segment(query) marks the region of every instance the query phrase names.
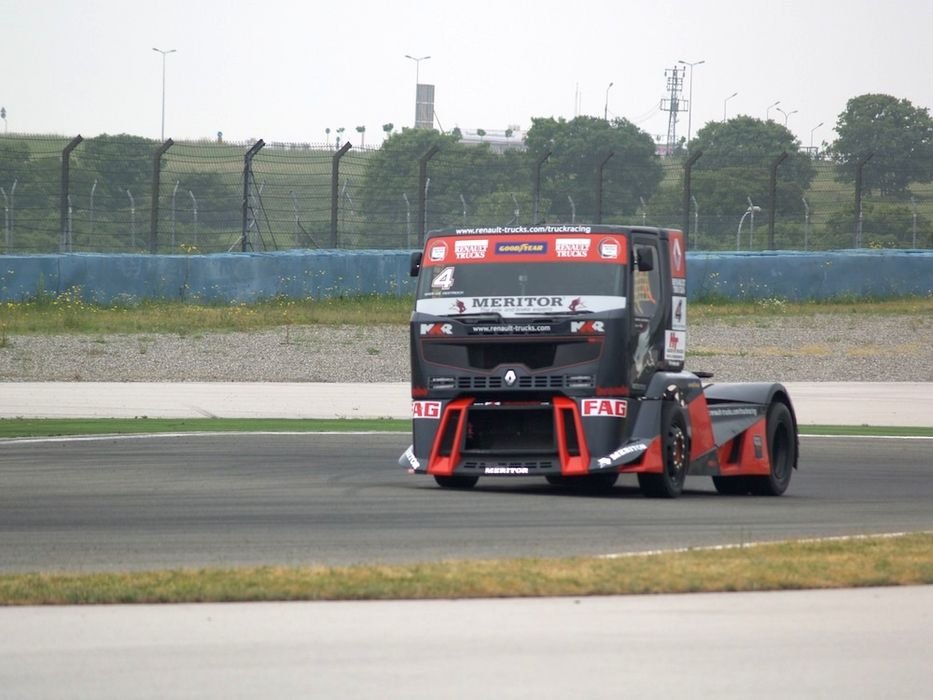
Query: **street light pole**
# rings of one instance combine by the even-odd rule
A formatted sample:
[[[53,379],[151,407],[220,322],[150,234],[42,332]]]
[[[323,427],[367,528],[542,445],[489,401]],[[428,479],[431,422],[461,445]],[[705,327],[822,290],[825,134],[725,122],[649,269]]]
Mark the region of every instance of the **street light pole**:
[[[775,109],[784,115],[784,126],[787,127],[789,116],[790,116],[798,112],[798,110],[794,110],[787,112],[779,107]]]
[[[724,99],[723,104],[723,122],[727,121],[727,105],[728,101],[738,95],[738,92],[734,92],[733,94]]]
[[[604,108],[604,120],[608,121],[608,101],[609,91],[613,86],[615,82],[610,82],[607,87],[606,90]]]
[[[692,75],[694,66],[700,65],[706,62],[702,60],[695,62],[689,62],[682,60],[678,60],[678,63],[688,66],[690,69],[690,85],[688,95],[689,104],[688,115],[688,132],[687,143],[690,142],[692,134],[692,123],[693,101],[692,95],[693,79]]]
[[[177,49],[163,50],[153,47],[153,51],[159,52],[162,56],[162,103],[161,126],[161,130],[160,141],[164,143],[165,107],[166,81],[166,55],[176,52]]]
[[[821,122],[810,130],[810,151],[812,156],[813,150],[813,146],[814,134],[815,130],[823,126],[824,122]]]
[[[405,58],[412,60],[416,63],[416,107],[415,124],[417,127],[418,119],[418,98],[417,93],[420,82],[419,71],[420,73],[420,62],[431,58],[431,56],[429,55],[417,57],[405,54]]]
[[[767,107],[766,112],[766,120],[770,120],[770,115],[769,117],[770,110],[780,104],[781,102],[782,101],[778,100]]]

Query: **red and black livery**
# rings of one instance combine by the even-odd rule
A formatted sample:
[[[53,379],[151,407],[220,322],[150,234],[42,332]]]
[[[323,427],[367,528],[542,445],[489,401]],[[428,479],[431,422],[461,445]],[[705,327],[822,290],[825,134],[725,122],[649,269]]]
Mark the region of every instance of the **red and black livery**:
[[[442,487],[470,488],[482,477],[542,476],[551,483],[608,489],[622,473],[635,473],[644,495],[673,498],[681,494],[687,474],[711,476],[719,492],[781,495],[787,488],[799,454],[796,418],[787,390],[779,383],[711,384],[709,374],[685,372],[687,313],[685,240],[681,231],[645,227],[546,225],[530,227],[461,228],[430,232],[423,251],[413,254],[411,273],[419,278],[411,329],[413,443],[399,460],[410,472],[431,474]]]

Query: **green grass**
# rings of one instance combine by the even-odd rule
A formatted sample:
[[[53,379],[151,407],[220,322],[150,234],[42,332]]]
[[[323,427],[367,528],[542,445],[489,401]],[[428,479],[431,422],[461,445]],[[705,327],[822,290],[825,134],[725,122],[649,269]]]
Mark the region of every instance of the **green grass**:
[[[392,419],[215,419],[211,418],[173,419],[130,418],[122,419],[101,418],[97,419],[34,419],[15,418],[0,420],[0,438],[47,437],[93,435],[176,433],[199,432],[411,432],[410,420]]]
[[[266,566],[232,569],[196,569],[109,573],[33,573],[0,575],[0,605],[57,605],[226,602],[243,601],[443,599],[615,595],[782,590],[933,584],[933,533],[921,533],[902,536],[858,538],[847,540],[785,542],[711,551],[703,549],[606,558],[520,559],[494,561],[457,561],[402,565],[363,565],[339,568]]]
[[[406,323],[411,313],[412,298],[383,295],[369,295],[321,300],[272,299],[252,304],[203,304],[172,301],[148,301],[135,305],[100,305],[83,301],[78,293],[72,292],[53,297],[47,296],[30,301],[0,303],[0,339],[7,345],[11,336],[27,334],[126,334],[165,333],[185,335],[207,332],[228,332],[263,330],[300,325],[381,325]]]
[[[204,304],[169,301],[149,301],[134,305],[102,305],[84,302],[75,291],[54,297],[47,295],[30,301],[0,303],[0,349],[10,345],[11,336],[30,334],[123,334],[166,333],[184,335],[201,333],[263,330],[301,325],[405,325],[410,318],[412,303],[411,296],[368,295],[322,300],[273,299],[251,304]],[[718,299],[698,300],[691,304],[690,313],[692,322],[724,320],[749,323],[775,317],[810,317],[821,314],[862,315],[892,315],[933,317],[933,297],[913,297],[901,299],[875,300],[850,299],[816,302],[788,302],[773,299],[754,302]]]
[[[411,420],[386,418],[378,419],[219,419],[207,418],[173,419],[136,418],[54,419],[13,418],[0,420],[0,438],[56,437],[63,436],[205,432],[395,432],[410,433]],[[805,425],[799,427],[801,435],[866,436],[933,437],[933,427],[897,427]]]

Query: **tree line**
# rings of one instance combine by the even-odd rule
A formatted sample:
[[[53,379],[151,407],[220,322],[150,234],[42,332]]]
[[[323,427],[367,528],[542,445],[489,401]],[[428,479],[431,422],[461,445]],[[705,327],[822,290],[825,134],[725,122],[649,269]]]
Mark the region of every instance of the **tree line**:
[[[730,232],[742,215],[768,202],[770,170],[777,154],[788,154],[777,170],[775,213],[788,232],[784,239],[796,243],[800,210],[806,208],[807,222],[819,220],[829,247],[848,247],[855,198],[830,202],[811,195],[818,173],[830,170],[835,181],[852,189],[862,163],[863,219],[878,245],[903,245],[911,233],[930,245],[931,221],[914,206],[921,187],[933,181],[933,123],[928,110],[889,95],[867,94],[850,99],[834,126],[839,137],[815,158],[783,124],[742,115],[704,125],[689,143],[681,141],[675,153],[661,157],[651,136],[624,118],[534,118],[520,149],[495,150],[490,143],[465,144],[459,134],[388,126],[381,148],[366,153],[361,174],[340,184],[341,242],[358,247],[411,246],[419,197],[427,201],[427,227],[483,223],[592,222],[598,213],[604,223],[642,223],[679,227],[684,216],[679,164],[689,155],[703,152],[693,167],[691,214],[700,222],[706,248],[731,248],[735,242]],[[138,250],[147,230],[156,142],[130,135],[102,136],[84,141],[74,153],[70,191],[83,193],[79,207],[98,240],[112,237],[112,245],[89,244],[108,250]],[[34,153],[26,140],[0,138],[0,185],[5,215],[3,232],[15,224],[20,247],[39,248],[60,236],[59,190],[61,151]],[[222,172],[183,166],[163,177],[159,203],[161,231],[169,227],[168,196],[180,192],[186,203],[184,218],[172,209],[173,222],[190,242],[193,224],[195,235],[219,234],[218,241],[234,240],[242,221],[243,177],[235,168]],[[302,218],[294,190],[282,183],[282,217],[319,242],[327,241],[332,209],[324,204]],[[139,225],[139,242],[127,237],[127,227]],[[420,168],[426,167],[425,191],[421,191]],[[328,178],[319,178],[330,197]],[[428,162],[422,160],[431,149],[437,151]]]

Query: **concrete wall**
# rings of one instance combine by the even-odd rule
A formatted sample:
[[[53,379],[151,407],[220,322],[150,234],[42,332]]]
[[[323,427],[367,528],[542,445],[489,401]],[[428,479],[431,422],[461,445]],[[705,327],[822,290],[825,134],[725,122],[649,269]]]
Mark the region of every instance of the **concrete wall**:
[[[329,250],[195,256],[75,254],[24,256],[0,256],[0,301],[21,301],[78,290],[84,301],[128,303],[144,299],[165,299],[215,302],[248,302],[276,296],[320,299],[339,295],[376,294],[406,294],[412,291],[412,279],[408,276],[410,251],[333,251]],[[791,300],[822,299],[841,297],[933,296],[933,251],[868,250],[833,252],[688,253],[688,294],[693,299],[712,296],[741,299],[781,298]]]

